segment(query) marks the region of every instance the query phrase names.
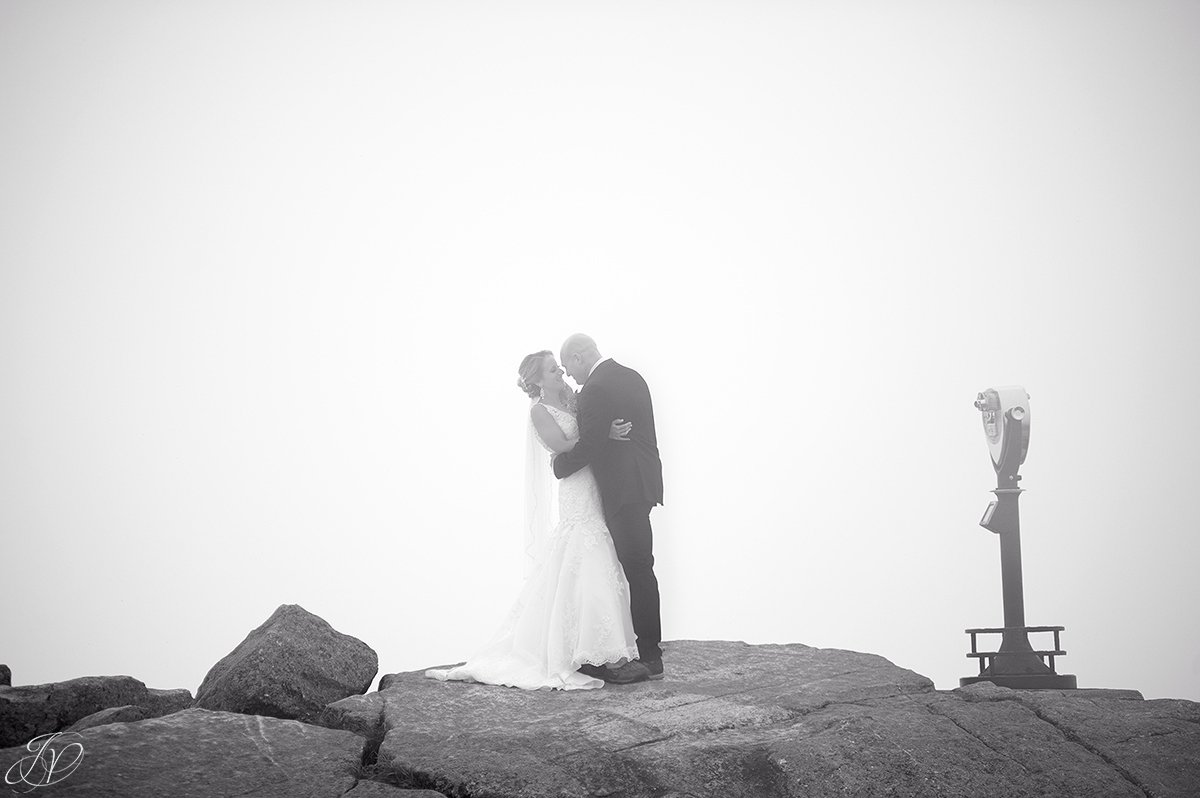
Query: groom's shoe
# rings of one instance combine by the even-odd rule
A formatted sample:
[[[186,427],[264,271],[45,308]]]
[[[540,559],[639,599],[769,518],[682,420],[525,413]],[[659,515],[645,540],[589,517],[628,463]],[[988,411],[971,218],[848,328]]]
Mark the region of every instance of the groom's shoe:
[[[610,668],[610,675],[608,681],[617,684],[628,684],[645,681],[655,678],[661,678],[661,661],[659,661],[659,675],[654,677],[650,668],[642,660],[632,660],[616,668]]]
[[[661,658],[657,658],[652,660],[648,659],[639,659],[640,662],[645,665],[649,672],[649,680],[657,680],[662,679],[664,670]]]

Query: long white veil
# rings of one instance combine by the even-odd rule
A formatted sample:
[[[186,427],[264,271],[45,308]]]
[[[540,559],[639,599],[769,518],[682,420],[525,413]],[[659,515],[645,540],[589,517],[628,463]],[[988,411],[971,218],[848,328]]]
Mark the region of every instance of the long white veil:
[[[557,481],[553,473],[551,460],[552,452],[542,444],[533,425],[531,414],[527,413],[527,433],[525,475],[525,575],[529,577],[545,553],[547,543],[554,528],[557,516]]]

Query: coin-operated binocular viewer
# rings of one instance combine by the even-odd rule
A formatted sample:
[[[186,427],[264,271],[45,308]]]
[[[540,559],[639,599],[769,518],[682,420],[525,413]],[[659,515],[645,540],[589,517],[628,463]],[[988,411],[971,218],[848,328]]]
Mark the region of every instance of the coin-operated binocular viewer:
[[[1054,670],[1054,658],[1065,654],[1060,645],[1061,626],[1030,627],[1025,625],[1018,504],[1020,476],[1018,472],[1027,454],[1030,431],[1029,395],[1022,386],[992,388],[978,394],[975,407],[981,411],[992,462],[997,476],[996,498],[985,511],[979,524],[1000,537],[1003,596],[1004,628],[966,629],[971,638],[971,651],[966,656],[979,659],[979,676],[960,678],[960,686],[983,681],[1015,689],[1072,689],[1077,687],[1076,676],[1059,674]],[[1002,641],[998,651],[979,651],[976,637],[982,634],[1002,634]],[[1028,638],[1031,632],[1053,634],[1053,649],[1034,650]]]

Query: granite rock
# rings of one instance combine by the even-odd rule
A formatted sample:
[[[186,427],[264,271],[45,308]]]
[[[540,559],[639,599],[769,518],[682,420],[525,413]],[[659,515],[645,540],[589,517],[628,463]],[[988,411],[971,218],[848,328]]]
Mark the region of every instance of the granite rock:
[[[332,730],[295,721],[200,709],[186,709],[161,717],[125,723],[111,723],[65,734],[50,743],[63,748],[77,744],[84,755],[73,770],[65,769],[75,757],[66,749],[54,777],[61,779],[46,791],[63,798],[214,798],[218,796],[252,795],[256,798],[339,798],[357,783],[365,739],[349,732]],[[0,769],[14,774],[35,755],[25,747],[0,749]]]
[[[345,798],[446,798],[443,794],[435,791],[424,789],[410,789],[393,786],[377,781],[361,780],[350,790],[345,794]]]
[[[55,796],[324,796],[450,798],[625,798],[853,796],[1015,798],[1074,796],[1093,798],[1194,798],[1200,779],[1200,703],[1180,700],[1146,700],[1134,690],[1013,690],[983,683],[951,691],[936,691],[930,680],[876,655],[798,645],[754,645],[717,641],[675,641],[664,644],[664,680],[575,692],[533,691],[424,678],[423,670],[384,675],[380,691],[328,701],[308,722],[194,708],[155,718],[125,721],[116,705],[58,738],[59,747],[75,744],[88,755],[53,788]],[[0,769],[31,760],[26,748],[0,749]],[[167,701],[176,691],[146,691],[134,706],[145,709],[151,692]],[[15,691],[28,697],[27,688],[0,688],[0,699]],[[50,704],[55,691],[43,684],[41,698]]]
[[[327,704],[355,694],[362,694],[370,687],[378,668],[377,654],[362,641],[336,631],[326,621],[296,605],[281,605],[263,624],[251,631],[239,645],[210,669],[197,692],[193,707],[308,721],[316,720]]]
[[[46,684],[13,686],[0,689],[0,747],[20,745],[38,735],[60,731],[88,716],[107,708],[133,705],[143,707],[151,717],[166,714],[188,706],[193,698],[188,690],[158,690],[147,688],[143,682],[127,675],[111,676],[90,676]]]
[[[453,796],[661,798],[665,796],[971,796],[978,798],[1029,798],[1047,796],[1193,796],[1200,781],[1200,704],[1184,701],[1144,701],[1133,691],[1014,691],[989,685],[937,692],[928,679],[875,655],[797,645],[751,645],[717,641],[677,641],[664,644],[664,680],[578,692],[535,691],[426,679],[421,671],[388,675],[382,692],[384,737],[377,754],[376,768],[407,774],[411,783]]]
[[[320,714],[313,722],[328,728],[347,730],[368,738],[377,737],[381,739],[385,730],[384,723],[385,696],[381,693],[376,692],[367,694],[351,696],[326,705]]]
[[[128,722],[147,719],[154,716],[146,708],[134,705],[125,705],[117,707],[109,707],[87,716],[66,727],[63,731],[77,732],[87,728],[118,722]]]

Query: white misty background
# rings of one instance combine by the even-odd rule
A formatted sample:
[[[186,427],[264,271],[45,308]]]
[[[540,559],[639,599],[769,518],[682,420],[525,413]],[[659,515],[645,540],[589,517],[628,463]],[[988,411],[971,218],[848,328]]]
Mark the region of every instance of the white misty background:
[[[791,642],[875,652],[951,688],[976,670],[963,628],[1002,625],[998,537],[976,526],[995,484],[974,395],[989,386],[1023,384],[1031,394],[1032,433],[1021,502],[1027,622],[1066,625],[1061,667],[1081,684],[1200,700],[1196,515],[1200,168],[1200,11],[1194,3],[884,4],[671,3],[608,4],[3,2],[0,7],[0,580],[0,655],[21,685],[95,674],[131,674],[153,687],[196,689],[209,667],[282,603],[298,603],[375,648],[382,674],[463,660],[489,636],[520,587],[524,397],[514,385],[520,358],[582,330],[651,384],[664,463],[666,504],[652,514],[666,637]]]

